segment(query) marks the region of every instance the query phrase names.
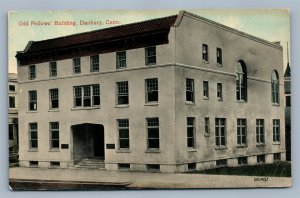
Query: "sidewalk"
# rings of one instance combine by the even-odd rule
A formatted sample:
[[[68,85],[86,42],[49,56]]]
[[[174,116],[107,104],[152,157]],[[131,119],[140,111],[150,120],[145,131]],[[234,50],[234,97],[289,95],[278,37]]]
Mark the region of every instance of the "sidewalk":
[[[127,188],[139,189],[140,188],[162,189],[181,188],[245,188],[268,187],[287,187],[291,186],[292,179],[285,177],[268,177],[267,181],[254,181],[254,178],[259,178],[261,177],[245,176],[234,176],[212,175],[198,174],[176,173],[177,174],[164,173],[128,172],[108,171],[89,169],[59,169],[37,168],[29,168],[15,167],[9,169],[9,180],[39,180],[44,181],[67,182],[95,182],[109,185],[112,184],[119,184],[123,183]]]

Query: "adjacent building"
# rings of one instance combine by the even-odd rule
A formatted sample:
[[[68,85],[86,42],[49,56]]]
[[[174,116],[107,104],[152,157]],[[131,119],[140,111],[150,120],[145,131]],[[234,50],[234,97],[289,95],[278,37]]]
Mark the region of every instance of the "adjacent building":
[[[289,64],[288,62],[284,75],[284,83],[285,101],[285,122],[286,148],[286,160],[291,161],[291,69]]]
[[[11,148],[17,146],[18,142],[18,92],[17,94],[18,87],[17,74],[13,73],[9,73],[8,76],[8,113],[9,111],[8,118],[8,129],[9,135],[8,133],[9,141],[9,147]]]
[[[24,51],[17,53],[20,94],[19,106],[20,144],[20,165],[27,167],[80,167],[86,159],[91,163],[102,162],[103,167],[108,170],[179,172],[211,168],[218,166],[237,166],[246,164],[269,163],[280,160],[285,160],[285,147],[284,90],[282,47],[277,43],[267,41],[182,10],[178,15],[161,18],[57,38],[29,42]]]

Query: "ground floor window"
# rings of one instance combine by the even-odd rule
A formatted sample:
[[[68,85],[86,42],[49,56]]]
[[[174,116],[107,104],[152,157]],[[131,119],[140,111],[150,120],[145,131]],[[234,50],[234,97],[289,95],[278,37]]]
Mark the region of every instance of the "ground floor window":
[[[14,140],[14,125],[13,124],[10,124],[8,125],[9,129],[9,140]]]
[[[280,142],[280,120],[278,119],[273,119],[273,142]]]
[[[129,120],[127,119],[120,119],[116,122],[118,122],[119,140],[119,148],[122,149],[129,149],[130,146],[129,141]]]
[[[187,147],[191,148],[195,148],[195,118],[193,117],[188,117],[187,120]]]
[[[147,123],[147,131],[148,145],[148,149],[159,149],[160,145],[159,144],[159,118],[148,118],[146,119]]]
[[[216,118],[215,121],[215,140],[216,146],[221,147],[225,147],[226,145],[226,119],[224,118]]]
[[[264,120],[262,119],[257,119],[256,122],[256,143],[259,144],[264,144],[265,141],[264,136]]]
[[[38,124],[36,123],[29,123],[29,149],[38,149]]]
[[[50,149],[59,149],[59,122],[50,122]]]
[[[237,144],[241,146],[247,145],[247,123],[246,119],[237,119]]]

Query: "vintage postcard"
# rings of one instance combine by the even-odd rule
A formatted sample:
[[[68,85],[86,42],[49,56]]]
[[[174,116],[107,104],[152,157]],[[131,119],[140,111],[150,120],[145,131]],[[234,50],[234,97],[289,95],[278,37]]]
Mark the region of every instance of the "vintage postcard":
[[[290,33],[290,12],[284,9],[211,9],[207,10],[92,11],[12,11],[8,13],[9,83],[9,183],[11,190],[83,190],[228,188],[291,187],[291,124],[290,119],[291,99],[291,70],[289,53]]]

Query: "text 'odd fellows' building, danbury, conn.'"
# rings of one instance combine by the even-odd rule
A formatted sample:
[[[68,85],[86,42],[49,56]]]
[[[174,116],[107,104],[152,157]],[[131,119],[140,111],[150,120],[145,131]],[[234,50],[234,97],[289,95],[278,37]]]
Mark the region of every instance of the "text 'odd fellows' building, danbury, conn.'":
[[[20,165],[27,167],[56,167],[65,168],[96,167],[108,170],[179,172],[212,168],[218,166],[237,166],[247,164],[270,163],[280,160],[285,161],[285,142],[283,58],[282,46],[277,42],[270,42],[182,10],[177,15],[56,38],[39,41],[30,41],[24,51],[17,53],[19,89],[19,129]]]

